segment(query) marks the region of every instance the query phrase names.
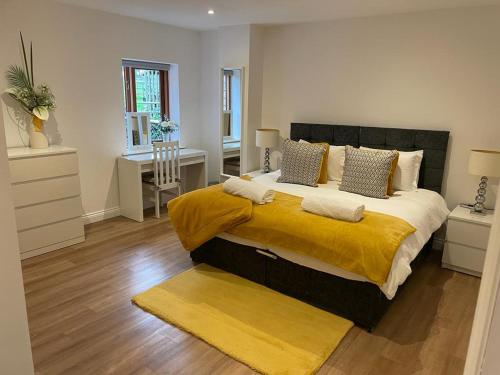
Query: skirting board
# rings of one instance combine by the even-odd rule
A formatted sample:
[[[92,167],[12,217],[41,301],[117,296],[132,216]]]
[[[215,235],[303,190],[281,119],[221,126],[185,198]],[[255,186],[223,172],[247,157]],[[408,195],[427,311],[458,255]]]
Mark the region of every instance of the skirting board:
[[[76,244],[80,243],[85,241],[85,236],[81,236],[76,238],[57,243],[53,244],[40,248],[28,251],[21,253],[21,260],[27,259],[33,257],[47,253],[56,250]]]
[[[120,215],[120,207],[112,207],[114,208],[110,208],[89,213],[82,215],[82,217],[84,225],[97,222],[102,221],[106,219],[112,218]]]
[[[446,263],[442,263],[442,268],[444,268],[452,270],[458,272],[463,273],[474,276],[479,277],[481,277],[483,273],[470,270],[457,266],[454,266]]]

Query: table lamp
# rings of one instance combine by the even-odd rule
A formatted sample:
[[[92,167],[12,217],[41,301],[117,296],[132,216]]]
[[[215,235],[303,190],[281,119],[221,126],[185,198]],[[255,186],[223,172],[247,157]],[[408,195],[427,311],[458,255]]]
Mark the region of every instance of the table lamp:
[[[475,199],[475,203],[470,213],[480,214],[484,214],[484,203],[486,199],[486,192],[488,177],[500,177],[500,151],[484,150],[471,150],[469,160],[469,165],[468,172],[472,175],[482,176],[479,185]]]
[[[262,129],[257,129],[256,134],[256,146],[261,148],[265,148],[264,169],[264,173],[270,172],[270,148],[275,147],[279,144],[279,129],[272,129],[260,128]]]

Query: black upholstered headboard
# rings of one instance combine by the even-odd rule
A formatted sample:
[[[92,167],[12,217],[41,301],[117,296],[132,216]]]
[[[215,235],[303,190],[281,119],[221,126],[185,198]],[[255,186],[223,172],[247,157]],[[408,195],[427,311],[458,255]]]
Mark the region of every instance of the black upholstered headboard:
[[[290,139],[297,141],[302,139],[312,142],[327,142],[332,145],[350,145],[356,147],[362,146],[383,149],[397,149],[403,151],[425,150],[421,166],[418,186],[441,193],[449,134],[449,131],[438,131],[426,130],[371,127],[344,125],[338,125],[291,123]]]

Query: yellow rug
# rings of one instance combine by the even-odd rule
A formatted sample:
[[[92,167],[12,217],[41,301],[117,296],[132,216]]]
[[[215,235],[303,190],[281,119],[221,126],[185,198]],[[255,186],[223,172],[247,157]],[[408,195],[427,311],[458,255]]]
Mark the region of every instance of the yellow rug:
[[[133,302],[145,310],[195,335],[237,360],[264,374],[311,374],[317,371],[334,350],[352,326],[352,322],[299,301],[247,280],[207,265],[201,264],[176,276],[169,280],[134,297]]]

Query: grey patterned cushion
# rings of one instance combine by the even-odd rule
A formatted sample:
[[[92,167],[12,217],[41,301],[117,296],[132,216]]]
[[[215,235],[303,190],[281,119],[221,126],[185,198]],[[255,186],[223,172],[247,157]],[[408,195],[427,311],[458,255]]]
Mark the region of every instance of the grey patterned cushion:
[[[282,151],[282,155],[281,176],[277,179],[278,182],[298,184],[312,186],[316,186],[319,178],[324,150],[324,146],[321,144],[300,143],[286,139],[283,144]]]
[[[346,146],[346,154],[345,159],[344,172],[341,183],[339,187],[340,190],[376,198],[388,198],[387,193],[388,178],[391,171],[392,162],[397,155],[397,151],[380,152],[358,149],[351,146]]]

